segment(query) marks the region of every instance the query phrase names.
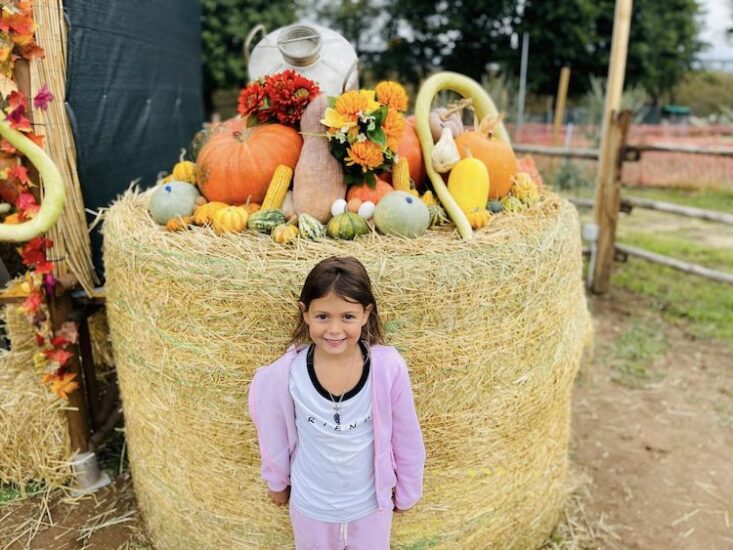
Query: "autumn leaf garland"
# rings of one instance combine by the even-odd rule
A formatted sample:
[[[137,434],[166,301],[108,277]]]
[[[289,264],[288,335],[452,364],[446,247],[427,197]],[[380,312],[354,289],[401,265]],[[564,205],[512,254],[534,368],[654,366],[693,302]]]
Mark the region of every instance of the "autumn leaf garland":
[[[52,241],[43,237],[36,237],[18,249],[22,262],[29,270],[14,289],[27,297],[18,309],[25,314],[34,331],[35,342],[39,349],[33,356],[34,367],[42,374],[41,380],[55,395],[68,400],[68,395],[79,387],[75,373],[68,373],[69,362],[74,353],[68,347],[78,342],[78,325],[74,322],[66,322],[54,333],[52,329],[47,303],[55,294],[58,282],[53,273],[53,263],[48,260],[48,251],[53,245]],[[39,146],[43,147],[43,136],[35,134],[27,112],[28,106],[27,99],[12,80],[16,61],[21,57],[29,60],[43,58],[43,49],[34,42],[35,23],[32,16],[33,0],[0,0],[0,75],[2,94],[2,110],[11,127],[24,133]],[[27,168],[19,163],[20,153],[3,138],[0,142],[0,151],[6,155],[5,168],[0,169],[0,200],[13,206],[14,210],[5,217],[3,224],[22,223],[34,217],[41,209],[30,189],[35,185],[29,178]],[[45,110],[54,97],[45,83],[33,98],[33,108]]]

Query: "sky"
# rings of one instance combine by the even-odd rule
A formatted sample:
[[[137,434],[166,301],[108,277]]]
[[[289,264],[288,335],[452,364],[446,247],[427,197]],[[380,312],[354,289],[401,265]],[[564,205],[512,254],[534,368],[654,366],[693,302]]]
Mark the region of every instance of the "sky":
[[[702,23],[701,38],[710,44],[710,48],[699,56],[703,59],[726,59],[733,60],[733,42],[726,42],[726,36],[725,29],[733,26],[733,0],[702,0],[701,4],[707,12]]]

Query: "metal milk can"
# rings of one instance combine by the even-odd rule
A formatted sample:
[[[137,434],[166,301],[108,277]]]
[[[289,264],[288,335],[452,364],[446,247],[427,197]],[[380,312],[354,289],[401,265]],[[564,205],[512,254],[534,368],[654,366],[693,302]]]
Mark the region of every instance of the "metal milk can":
[[[250,43],[257,32],[266,32],[262,25],[258,25],[248,34],[244,47],[244,55],[250,81],[291,68],[318,84],[322,92],[330,96],[337,96],[344,91],[358,89],[358,59],[355,51],[348,41],[339,34],[329,29],[313,24],[296,23],[276,30],[268,34],[250,51]]]

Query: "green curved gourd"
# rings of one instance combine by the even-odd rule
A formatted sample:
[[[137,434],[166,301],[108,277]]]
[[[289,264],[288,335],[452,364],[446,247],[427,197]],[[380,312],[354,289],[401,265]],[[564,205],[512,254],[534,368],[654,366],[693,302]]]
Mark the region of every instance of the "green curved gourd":
[[[36,144],[20,132],[11,128],[6,120],[0,120],[0,135],[13,145],[17,150],[24,154],[29,161],[38,171],[44,187],[43,201],[37,214],[31,220],[15,225],[0,224],[0,241],[9,242],[26,242],[50,230],[59,218],[65,202],[65,190],[60,172],[50,157]]]
[[[421,85],[415,104],[415,117],[416,129],[420,142],[427,174],[439,199],[450,218],[455,224],[462,238],[469,241],[472,237],[473,232],[469,221],[449,192],[440,174],[433,169],[431,161],[432,152],[434,145],[429,123],[432,102],[436,94],[443,90],[451,90],[466,98],[471,98],[473,107],[479,119],[483,119],[487,115],[497,116],[498,112],[494,103],[486,91],[474,80],[458,73],[448,72],[441,72],[430,77]],[[510,138],[501,120],[495,130],[496,136],[511,145]]]

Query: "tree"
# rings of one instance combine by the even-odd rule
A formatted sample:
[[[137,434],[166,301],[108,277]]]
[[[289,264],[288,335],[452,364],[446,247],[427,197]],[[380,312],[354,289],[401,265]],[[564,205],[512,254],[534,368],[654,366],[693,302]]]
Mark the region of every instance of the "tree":
[[[296,16],[294,2],[281,0],[202,0],[202,45],[204,69],[204,91],[207,113],[212,111],[212,92],[217,89],[229,89],[244,86],[247,81],[247,73],[243,55],[243,47],[246,36],[257,24],[263,24],[268,32],[293,22]]]
[[[530,33],[530,58],[528,76],[530,89],[537,93],[554,94],[560,67],[568,63],[573,69],[571,92],[577,94],[588,90],[591,76],[603,77],[607,76],[616,0],[528,0],[522,19],[521,28]],[[700,7],[696,0],[634,0],[626,72],[626,84],[641,84],[656,104],[665,93],[670,92],[688,70],[703,45],[698,39]]]
[[[691,68],[694,60],[705,45],[698,38],[700,27],[697,19],[701,12],[701,7],[696,0],[635,0],[631,26],[629,48],[626,73],[628,84],[641,84],[650,96],[654,105],[658,104],[664,95],[672,91]]]

